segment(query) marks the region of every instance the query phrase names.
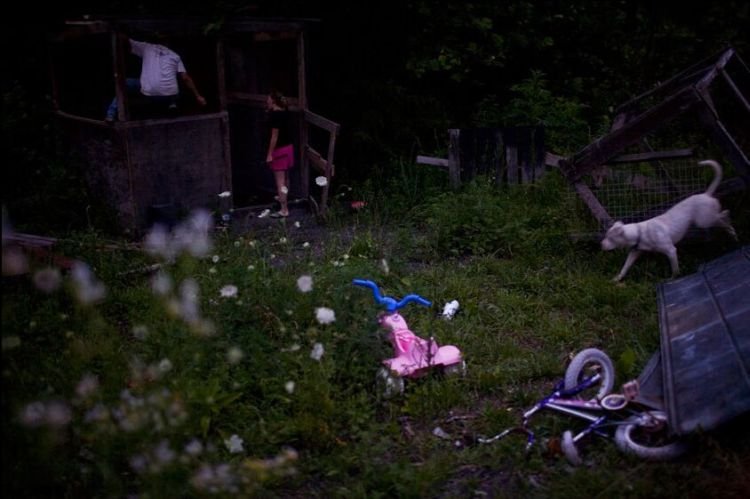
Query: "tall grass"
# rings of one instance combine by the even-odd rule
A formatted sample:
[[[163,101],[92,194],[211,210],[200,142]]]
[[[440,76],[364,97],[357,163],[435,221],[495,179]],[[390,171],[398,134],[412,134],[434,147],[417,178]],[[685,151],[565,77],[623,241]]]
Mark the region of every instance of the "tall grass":
[[[58,250],[83,263],[73,271],[51,270],[45,260],[30,260],[28,273],[3,276],[3,490],[11,497],[292,497],[465,497],[473,495],[551,497],[590,495],[623,497],[736,496],[746,490],[750,437],[741,423],[697,437],[697,450],[675,463],[644,463],[620,454],[606,440],[593,440],[583,449],[587,466],[572,469],[554,449],[557,438],[574,423],[562,416],[542,415],[533,423],[540,442],[524,455],[522,438],[513,437],[485,446],[476,439],[520,423],[520,414],[562,376],[571,354],[590,346],[602,348],[616,361],[619,383],[635,378],[659,344],[655,284],[668,276],[668,265],[659,258],[644,258],[621,286],[611,282],[625,255],[570,241],[566,234],[584,222],[564,194],[565,185],[551,176],[539,185],[493,190],[479,182],[458,192],[437,194],[442,179],[397,164],[398,175],[385,172],[378,182],[353,187],[352,195],[369,201],[364,211],[352,214],[334,206],[324,237],[310,241],[304,225],[280,224],[263,235],[215,231],[199,217],[185,223],[183,232],[151,234],[143,250],[101,248],[96,234],[72,238]],[[391,297],[415,292],[434,302],[430,308],[411,305],[403,312],[415,334],[460,347],[469,366],[466,377],[431,376],[407,383],[405,395],[388,400],[375,390],[375,371],[391,352],[374,320],[378,311],[369,292],[350,284],[354,277],[373,279]],[[726,245],[681,255],[685,273],[732,246]],[[456,298],[460,312],[450,321],[441,318],[442,305]],[[750,232],[738,226],[744,242]]]

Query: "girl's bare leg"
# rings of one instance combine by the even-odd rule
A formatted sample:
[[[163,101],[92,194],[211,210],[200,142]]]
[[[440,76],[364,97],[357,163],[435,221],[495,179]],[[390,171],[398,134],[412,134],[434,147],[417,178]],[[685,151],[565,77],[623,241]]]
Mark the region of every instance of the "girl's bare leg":
[[[287,183],[287,171],[274,171],[275,183],[276,183],[278,198],[280,205],[280,213],[284,216],[288,216],[289,213],[287,199],[288,192]]]

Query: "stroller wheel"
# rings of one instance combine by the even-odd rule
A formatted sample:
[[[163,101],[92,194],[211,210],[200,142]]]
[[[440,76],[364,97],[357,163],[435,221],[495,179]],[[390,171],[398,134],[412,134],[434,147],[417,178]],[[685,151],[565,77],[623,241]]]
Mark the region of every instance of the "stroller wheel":
[[[384,367],[381,367],[376,374],[376,383],[377,393],[386,398],[390,398],[404,393],[404,378],[394,375],[392,371]]]
[[[564,432],[561,444],[562,450],[566,458],[569,463],[575,466],[580,466],[583,462],[580,456],[577,448],[573,438],[572,432],[568,430]]]

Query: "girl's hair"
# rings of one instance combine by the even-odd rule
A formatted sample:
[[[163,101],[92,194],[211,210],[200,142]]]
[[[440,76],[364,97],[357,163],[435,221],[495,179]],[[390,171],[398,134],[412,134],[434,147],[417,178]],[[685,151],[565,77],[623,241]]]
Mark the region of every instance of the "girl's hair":
[[[286,98],[280,91],[276,90],[272,90],[270,94],[273,102],[278,106],[285,110],[289,109],[288,108],[288,102]]]

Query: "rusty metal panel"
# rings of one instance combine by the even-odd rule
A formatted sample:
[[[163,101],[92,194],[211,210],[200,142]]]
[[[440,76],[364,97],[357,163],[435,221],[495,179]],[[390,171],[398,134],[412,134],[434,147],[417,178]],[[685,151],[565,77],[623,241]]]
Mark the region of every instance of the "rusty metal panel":
[[[128,158],[132,174],[132,193],[138,227],[144,227],[148,222],[148,207],[155,205],[173,205],[182,216],[197,208],[216,209],[218,205],[218,194],[230,188],[228,165],[225,159],[225,146],[221,121],[223,116],[206,117],[206,116],[144,122],[146,126],[134,126],[127,129]]]
[[[84,174],[88,189],[92,196],[105,200],[107,204],[114,212],[121,229],[132,229],[136,225],[134,217],[135,213],[130,189],[131,183],[131,174],[127,162],[127,145],[122,135],[117,133],[112,128],[75,119],[62,119],[61,128],[66,134],[71,156],[84,164]]]
[[[671,426],[677,434],[683,434],[699,429],[710,430],[731,419],[750,410],[750,246],[745,246],[704,265],[694,274],[672,281],[660,284],[657,289],[659,313],[664,400]]]

